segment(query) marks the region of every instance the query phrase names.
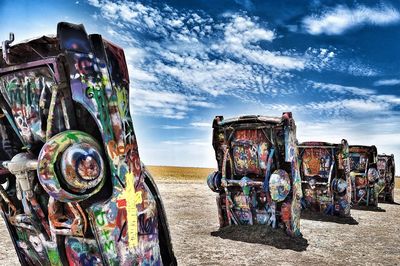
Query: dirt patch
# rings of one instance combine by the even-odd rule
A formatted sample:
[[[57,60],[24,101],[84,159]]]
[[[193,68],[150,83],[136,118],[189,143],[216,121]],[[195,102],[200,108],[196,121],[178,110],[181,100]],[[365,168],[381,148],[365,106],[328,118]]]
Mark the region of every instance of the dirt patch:
[[[167,213],[175,252],[179,265],[321,265],[325,264],[334,265],[364,265],[368,264],[395,265],[400,263],[400,204],[380,204],[381,211],[352,210],[352,220],[343,221],[332,218],[314,216],[304,217],[301,221],[301,230],[304,237],[293,240],[279,231],[274,231],[268,228],[258,227],[228,228],[219,230],[215,197],[215,193],[209,190],[205,182],[169,182],[161,181],[158,185]],[[17,265],[18,261],[4,224],[0,223],[0,265]],[[400,202],[400,190],[396,190],[396,199]]]
[[[392,204],[380,204],[380,208],[385,211],[378,212],[359,210],[352,210],[352,218],[343,220],[315,215],[308,216],[301,220],[301,228],[303,237],[292,242],[290,238],[280,232],[273,232],[269,229],[256,228],[252,232],[251,227],[219,229],[215,197],[215,193],[209,190],[204,181],[188,183],[159,182],[158,185],[165,204],[170,226],[176,256],[180,265],[321,265],[325,264],[334,265],[363,265],[370,264],[391,265],[400,264],[400,205]],[[396,198],[400,200],[400,190],[396,190]]]
[[[2,217],[0,217],[0,265],[19,265],[19,261],[14,248],[12,241],[10,237],[5,223]]]

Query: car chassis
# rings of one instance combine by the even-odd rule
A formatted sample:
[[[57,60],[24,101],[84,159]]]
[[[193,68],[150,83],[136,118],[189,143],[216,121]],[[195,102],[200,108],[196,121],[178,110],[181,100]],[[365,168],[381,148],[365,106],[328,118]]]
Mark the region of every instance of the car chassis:
[[[379,182],[383,183],[379,192],[379,202],[385,202],[394,203],[395,178],[395,164],[394,155],[379,154],[377,161],[377,167],[379,174]]]
[[[230,225],[242,225],[265,224],[276,228],[280,227],[290,236],[300,236],[300,201],[302,196],[299,169],[297,161],[296,128],[291,113],[285,113],[280,117],[252,116],[244,116],[225,120],[221,115],[216,117],[213,122],[213,144],[218,164],[218,171],[210,174],[207,181],[211,190],[218,193],[216,200],[218,208],[220,228]]]
[[[299,152],[299,156],[301,163],[300,170],[302,181],[303,198],[302,205],[304,209],[320,212],[331,215],[345,216],[350,217],[351,197],[351,187],[349,157],[349,147],[347,142],[344,138],[340,144],[335,144],[323,142],[304,142],[298,145]]]
[[[0,61],[0,126],[3,167],[0,171],[0,201],[1,213],[8,229],[21,264],[28,265],[176,265],[164,210],[157,187],[149,173],[141,162],[129,109],[129,77],[123,49],[95,34],[87,35],[84,26],[60,22],[57,29],[57,36],[45,36],[10,46],[14,39],[13,34],[3,43],[2,50],[3,57]]]
[[[377,169],[377,150],[375,146],[350,145],[349,151],[350,165],[350,175],[352,183],[352,202],[354,206],[363,206],[361,205],[376,207],[378,206],[378,195],[380,190],[382,186]]]

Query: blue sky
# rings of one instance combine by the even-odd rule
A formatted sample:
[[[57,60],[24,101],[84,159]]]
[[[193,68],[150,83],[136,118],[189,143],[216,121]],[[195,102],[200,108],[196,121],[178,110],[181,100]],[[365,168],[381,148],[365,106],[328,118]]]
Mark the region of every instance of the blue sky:
[[[298,127],[297,134],[299,141],[314,140],[338,142],[344,137],[352,144],[376,145],[380,153],[393,153],[400,158],[400,17],[400,3],[395,1],[271,1],[236,0],[214,1],[205,0],[189,1],[113,1],[106,0],[72,1],[0,1],[0,37],[6,39],[10,30],[15,33],[18,40],[55,32],[57,21],[83,23],[89,33],[99,33],[124,48],[130,71],[132,108],[141,157],[146,164],[215,167],[216,163],[211,144],[211,123],[214,115],[234,116],[247,114],[279,115],[284,111],[292,111]]]

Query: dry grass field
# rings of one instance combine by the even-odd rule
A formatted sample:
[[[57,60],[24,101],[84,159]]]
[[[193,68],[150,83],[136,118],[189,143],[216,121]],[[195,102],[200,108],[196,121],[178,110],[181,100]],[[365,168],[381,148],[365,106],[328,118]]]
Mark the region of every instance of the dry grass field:
[[[150,172],[157,182],[157,180],[167,180],[165,181],[172,180],[187,181],[202,180],[206,180],[207,176],[212,172],[217,169],[211,168],[205,168],[187,167],[165,166],[145,166]]]

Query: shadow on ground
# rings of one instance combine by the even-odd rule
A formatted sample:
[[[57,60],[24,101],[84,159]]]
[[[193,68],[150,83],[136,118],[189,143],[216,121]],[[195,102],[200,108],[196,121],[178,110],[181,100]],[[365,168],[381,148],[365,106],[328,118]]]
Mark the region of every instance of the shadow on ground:
[[[400,205],[400,203],[396,202],[392,202],[382,201],[384,202],[379,201],[379,203],[387,204],[392,205]]]
[[[236,241],[240,241],[250,243],[254,243],[272,246],[281,249],[288,249],[299,252],[307,250],[308,244],[308,240],[302,237],[291,237],[286,234],[283,230],[278,229],[274,229],[269,226],[261,225],[244,225],[240,226],[229,226],[222,228],[217,231],[211,233],[212,236],[219,237],[224,239],[228,239]]]
[[[386,210],[381,208],[382,207],[368,206],[359,206],[355,205],[355,206],[350,207],[355,210],[367,211],[376,212],[386,212]]]
[[[301,219],[317,221],[328,222],[336,223],[340,224],[357,225],[359,224],[357,220],[356,220],[352,217],[342,217],[331,215],[327,215],[320,213],[312,212],[302,211],[301,215]]]

